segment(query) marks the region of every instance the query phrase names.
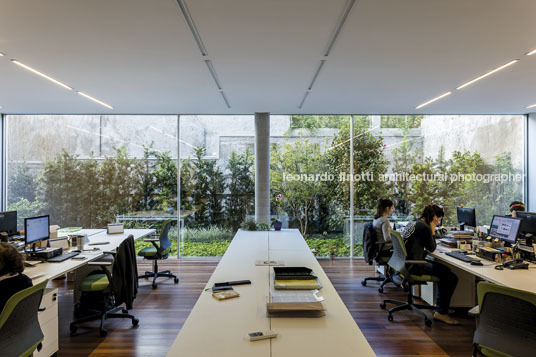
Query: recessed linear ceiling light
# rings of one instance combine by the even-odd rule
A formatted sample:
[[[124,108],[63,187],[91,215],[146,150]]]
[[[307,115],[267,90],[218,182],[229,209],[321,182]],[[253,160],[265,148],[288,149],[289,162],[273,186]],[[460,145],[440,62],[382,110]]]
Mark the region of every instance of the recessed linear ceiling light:
[[[41,72],[37,71],[37,70],[22,63],[12,58],[11,62],[23,68],[40,76],[48,80],[69,90],[73,90],[73,88],[68,86],[65,84]]]
[[[519,59],[515,59],[495,69],[490,71],[485,74],[470,81],[465,83],[455,89],[459,90],[472,84],[484,78],[501,70],[510,66],[519,61]]]
[[[536,107],[536,104],[531,104],[533,105],[530,105],[526,107],[527,109]]]
[[[421,104],[414,109],[419,109],[434,102],[451,94],[453,93],[449,91],[450,92],[447,92],[426,102],[422,104]]]
[[[80,91],[77,91],[78,94],[97,103],[101,105],[110,109],[114,109],[113,107],[103,102]]]
[[[536,53],[536,49],[535,49],[531,51],[525,54],[528,56],[530,56]]]
[[[0,57],[6,56],[4,54],[4,53],[0,52]]]

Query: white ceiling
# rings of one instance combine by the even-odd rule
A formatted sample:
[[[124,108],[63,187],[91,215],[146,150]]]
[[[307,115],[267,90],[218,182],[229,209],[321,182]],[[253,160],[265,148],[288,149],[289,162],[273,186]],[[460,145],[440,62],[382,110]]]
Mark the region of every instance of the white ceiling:
[[[176,0],[0,0],[0,52],[7,54],[0,58],[0,104],[2,113],[209,114],[250,114],[261,110],[277,114],[314,113],[405,114],[515,114],[528,112],[527,106],[536,102],[536,56],[525,56],[526,52],[536,48],[536,27],[533,22],[536,0],[356,0],[339,37],[302,108],[298,109],[348,0],[185,0],[231,107],[227,107],[213,80]],[[113,106],[112,111],[14,65],[9,59],[16,59]],[[462,90],[454,90],[457,86],[516,58],[522,59],[518,63]],[[449,90],[454,94],[416,111],[416,106]]]

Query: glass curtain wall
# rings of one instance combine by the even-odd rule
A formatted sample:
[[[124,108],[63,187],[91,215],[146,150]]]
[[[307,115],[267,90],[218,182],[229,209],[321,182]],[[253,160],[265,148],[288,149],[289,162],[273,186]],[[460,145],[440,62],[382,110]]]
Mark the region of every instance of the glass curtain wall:
[[[180,116],[180,176],[181,218],[183,224],[180,236],[181,256],[222,256],[225,252],[236,232],[247,220],[254,220],[254,152],[255,132],[253,116],[228,116],[224,115],[212,116],[205,115],[193,116]]]
[[[18,210],[19,229],[22,229],[23,218],[44,214],[50,214],[51,223],[63,227],[104,228],[110,222],[123,222],[126,228],[157,227],[165,220],[172,220],[176,224],[169,234],[173,244],[172,256],[177,254],[177,136],[177,116],[121,116],[87,115],[7,115],[7,151],[8,163],[7,202],[9,210]],[[147,243],[136,241],[137,250]]]

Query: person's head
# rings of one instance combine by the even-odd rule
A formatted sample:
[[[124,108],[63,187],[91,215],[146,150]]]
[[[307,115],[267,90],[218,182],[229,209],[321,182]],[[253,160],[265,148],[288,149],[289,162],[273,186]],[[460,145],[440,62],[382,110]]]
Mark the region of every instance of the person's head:
[[[525,206],[523,202],[519,201],[512,201],[509,206],[509,210],[512,214],[513,211],[525,211]]]
[[[24,260],[22,255],[18,251],[15,246],[8,243],[0,243],[0,276],[3,276],[7,274],[12,275],[18,274],[24,272]]]
[[[392,213],[394,209],[394,202],[389,199],[380,199],[378,203],[378,204],[375,216],[376,219],[386,214],[388,215]]]
[[[433,224],[437,226],[440,222],[441,220],[444,216],[444,212],[442,208],[436,205],[430,204],[431,205],[425,207],[422,213],[421,218],[423,221],[429,225]]]

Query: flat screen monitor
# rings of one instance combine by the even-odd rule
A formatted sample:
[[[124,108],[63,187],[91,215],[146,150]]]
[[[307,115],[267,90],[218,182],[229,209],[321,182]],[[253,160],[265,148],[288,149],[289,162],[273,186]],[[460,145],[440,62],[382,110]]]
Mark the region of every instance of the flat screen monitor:
[[[49,215],[44,215],[46,216],[42,216],[27,218],[26,217],[24,223],[25,231],[25,241],[26,245],[34,244],[39,241],[49,239]]]
[[[460,225],[461,226],[465,226],[476,227],[476,221],[475,208],[473,207],[464,207],[458,206],[457,209],[457,219]]]
[[[17,233],[17,211],[8,211],[4,212],[0,212],[0,232],[5,232],[10,236],[11,236]]]
[[[520,232],[527,234],[529,233],[535,235],[536,235],[536,213],[532,212],[526,212],[518,211],[516,212],[517,218],[518,218],[522,219],[521,220]]]
[[[510,217],[500,216],[495,215],[492,220],[490,227],[489,236],[493,238],[497,238],[506,242],[515,243],[520,227],[521,223],[521,219],[517,218]]]

